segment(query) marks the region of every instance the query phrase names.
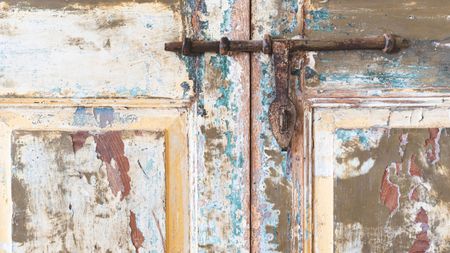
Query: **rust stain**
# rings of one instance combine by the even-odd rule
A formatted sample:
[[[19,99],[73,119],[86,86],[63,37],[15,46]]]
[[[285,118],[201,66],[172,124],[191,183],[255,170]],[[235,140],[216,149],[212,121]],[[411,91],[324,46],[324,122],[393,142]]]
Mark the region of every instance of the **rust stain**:
[[[94,135],[94,139],[97,145],[96,150],[99,159],[106,163],[107,174],[111,189],[115,195],[119,192],[122,193],[121,197],[122,201],[130,192],[131,187],[130,184],[130,178],[128,174],[130,166],[128,159],[124,153],[124,144],[121,137],[121,133],[116,131],[111,131],[101,134]]]
[[[389,178],[390,173],[389,172],[389,166],[385,171],[382,180],[380,191],[380,199],[383,204],[389,209],[390,213],[394,212],[399,206],[400,190],[398,185],[392,183]]]
[[[141,248],[143,243],[145,239],[142,233],[137,226],[135,213],[132,211],[130,211],[130,223],[129,223],[131,230],[131,239],[134,246],[136,250],[136,253],[139,253],[139,248]]]
[[[88,131],[78,131],[78,132],[71,134],[70,135],[72,139],[73,148],[73,152],[75,153],[83,147],[86,141],[86,140],[90,135]]]

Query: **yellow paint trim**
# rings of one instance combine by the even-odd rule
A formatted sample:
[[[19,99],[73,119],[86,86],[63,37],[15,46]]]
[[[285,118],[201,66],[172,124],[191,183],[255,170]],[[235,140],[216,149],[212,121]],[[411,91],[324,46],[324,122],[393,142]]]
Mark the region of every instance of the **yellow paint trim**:
[[[12,201],[11,196],[11,163],[10,159],[11,135],[12,130],[44,130],[48,131],[89,130],[134,130],[165,131],[166,199],[166,252],[189,252],[189,246],[190,218],[189,205],[191,198],[189,182],[189,159],[190,155],[188,147],[188,113],[186,109],[136,109],[131,111],[138,115],[138,121],[131,123],[116,122],[113,126],[103,129],[91,127],[79,127],[71,125],[74,109],[69,107],[23,108],[0,106],[0,237],[0,244],[11,245],[12,241],[11,234]],[[43,119],[41,124],[33,121],[33,116],[42,115],[47,115],[47,113],[52,115],[48,122]],[[115,112],[130,113],[130,109],[122,109],[118,108]]]
[[[341,128],[353,129],[358,128],[383,127],[392,128],[417,128],[446,127],[450,127],[450,119],[448,111],[445,107],[439,108],[401,108],[397,107],[392,109],[386,108],[315,108],[313,113],[316,120],[313,125],[314,131],[313,135],[315,152],[321,152],[321,147],[333,145],[333,134],[336,129]],[[308,208],[313,212],[313,220],[305,218],[313,227],[313,248],[304,248],[304,252],[332,253],[334,241],[334,215],[333,211],[334,203],[334,179],[332,174],[325,176],[313,176],[313,185],[305,189],[306,194],[311,192],[313,199],[312,207]],[[326,166],[333,166],[333,157],[325,160]],[[320,139],[315,137],[326,134],[327,138]],[[313,172],[318,168],[317,164],[312,167]],[[314,157],[314,163],[317,163],[316,157]],[[308,228],[308,224],[303,225]],[[303,245],[308,245],[308,241]],[[324,164],[322,160],[320,164]]]

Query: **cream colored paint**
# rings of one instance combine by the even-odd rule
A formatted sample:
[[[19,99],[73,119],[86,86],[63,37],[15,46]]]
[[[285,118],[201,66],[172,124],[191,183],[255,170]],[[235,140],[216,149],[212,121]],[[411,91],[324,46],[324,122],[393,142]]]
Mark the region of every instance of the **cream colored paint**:
[[[7,57],[0,57],[0,96],[12,95],[25,96],[81,98],[88,97],[130,97],[139,96],[160,97],[178,99],[187,98],[193,95],[192,83],[189,79],[184,63],[175,54],[164,52],[164,42],[179,40],[182,29],[182,17],[169,6],[159,3],[130,3],[114,6],[82,10],[27,9],[9,8],[4,2],[0,11],[0,54]],[[186,80],[192,89],[185,91],[181,85]]]
[[[314,164],[313,171],[319,173],[319,176],[314,176],[313,181],[314,186],[312,190],[313,199],[314,249],[319,253],[333,253],[334,218],[333,211],[333,191],[334,185],[333,173],[328,173],[334,171],[335,165],[332,153],[327,153],[328,158],[320,154],[323,152],[329,152],[329,146],[333,146],[333,134],[336,129],[341,128],[347,128],[351,129],[360,128],[380,127],[395,128],[409,128],[450,127],[450,115],[448,107],[432,108],[425,107],[420,109],[408,107],[391,109],[375,108],[365,108],[364,107],[351,109],[345,108],[316,108],[313,114],[315,120],[313,126],[314,132],[313,136],[314,140]],[[449,215],[447,211],[441,215]],[[412,211],[411,216],[416,215]]]
[[[25,223],[31,236],[38,239],[23,242],[13,242],[13,252],[34,252],[42,250],[53,251],[65,250],[85,252],[95,249],[117,251],[135,251],[129,233],[129,212],[135,212],[137,227],[145,238],[139,250],[163,252],[165,240],[165,174],[164,157],[165,149],[164,138],[158,137],[158,132],[142,132],[138,134],[124,130],[121,135],[124,143],[125,155],[129,159],[130,169],[127,173],[131,179],[131,190],[126,199],[121,200],[121,195],[112,195],[106,175],[105,164],[96,157],[96,145],[93,137],[88,137],[83,147],[76,152],[64,150],[58,144],[51,146],[50,142],[56,141],[60,143],[71,144],[69,133],[54,131],[18,131],[14,133],[15,144],[20,143],[16,147],[15,160],[23,165],[23,169],[14,168],[14,177],[23,182],[30,194],[27,205],[27,216],[30,220]],[[104,176],[77,177],[82,173],[103,174]],[[61,154],[64,158],[64,168],[56,161]],[[96,203],[96,199],[100,194],[103,204]],[[74,227],[63,228],[72,222]],[[138,168],[140,163],[144,168]],[[143,173],[149,165],[149,170]]]
[[[166,248],[171,252],[189,252],[190,217],[195,214],[195,210],[189,210],[189,205],[191,198],[189,183],[192,169],[189,165],[190,154],[188,150],[188,114],[186,109],[155,109],[147,108],[125,109],[115,108],[115,113],[123,116],[134,115],[136,120],[130,122],[118,120],[110,127],[103,129],[98,128],[95,122],[87,122],[85,126],[79,126],[73,125],[73,114],[76,108],[70,107],[30,108],[26,106],[18,107],[8,107],[3,104],[0,108],[0,155],[0,184],[0,244],[6,253],[11,251],[11,219],[12,215],[11,184],[11,131],[24,129],[32,131],[36,130],[53,131],[77,131],[88,130],[92,131],[109,130],[133,130],[162,131],[166,132],[165,147],[166,184],[167,188],[166,203],[167,207],[166,212]]]

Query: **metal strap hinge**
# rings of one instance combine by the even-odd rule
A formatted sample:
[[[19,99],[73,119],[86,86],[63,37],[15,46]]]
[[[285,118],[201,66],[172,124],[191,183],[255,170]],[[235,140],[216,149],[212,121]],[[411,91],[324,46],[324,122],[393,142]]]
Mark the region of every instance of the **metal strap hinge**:
[[[385,34],[380,36],[372,37],[335,40],[281,39],[277,38],[275,39],[268,35],[264,36],[264,40],[230,40],[226,37],[222,37],[220,41],[193,41],[188,38],[184,38],[182,42],[170,42],[165,44],[165,51],[181,52],[184,55],[194,56],[206,52],[214,52],[223,55],[227,55],[231,52],[261,52],[272,55],[275,72],[275,79],[276,93],[275,98],[269,109],[269,118],[274,136],[282,150],[286,150],[289,146],[294,133],[297,114],[294,104],[290,98],[289,91],[290,59],[290,53],[294,51],[326,51],[349,50],[381,50],[386,53],[394,53],[409,46],[408,41],[400,36],[389,34]]]

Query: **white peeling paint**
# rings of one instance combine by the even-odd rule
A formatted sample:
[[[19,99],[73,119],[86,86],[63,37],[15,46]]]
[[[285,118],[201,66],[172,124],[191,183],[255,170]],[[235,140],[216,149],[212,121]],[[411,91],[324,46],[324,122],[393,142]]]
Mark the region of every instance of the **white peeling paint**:
[[[19,95],[37,95],[47,97],[68,97],[117,96],[125,97],[146,96],[185,99],[182,83],[186,81],[192,85],[184,65],[176,54],[164,52],[164,42],[179,40],[182,24],[180,15],[167,6],[159,3],[131,3],[117,6],[74,11],[41,9],[26,10],[14,9],[1,11],[5,18],[0,19],[0,61],[0,95],[14,94]],[[192,96],[192,88],[187,93]]]

